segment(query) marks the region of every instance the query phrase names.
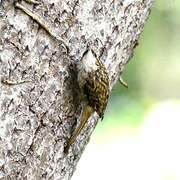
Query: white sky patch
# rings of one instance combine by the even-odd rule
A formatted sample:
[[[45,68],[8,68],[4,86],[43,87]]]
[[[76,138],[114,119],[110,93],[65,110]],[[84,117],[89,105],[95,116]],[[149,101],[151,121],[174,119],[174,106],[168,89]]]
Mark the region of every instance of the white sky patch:
[[[159,104],[152,109],[147,115],[142,126],[138,130],[138,134],[135,136],[129,135],[116,137],[110,142],[99,144],[95,143],[92,138],[81,159],[77,167],[77,169],[72,179],[73,180],[85,180],[98,179],[107,180],[111,179],[134,180],[179,180],[180,178],[180,107],[180,102],[165,102]],[[89,169],[93,172],[94,173],[89,173]]]

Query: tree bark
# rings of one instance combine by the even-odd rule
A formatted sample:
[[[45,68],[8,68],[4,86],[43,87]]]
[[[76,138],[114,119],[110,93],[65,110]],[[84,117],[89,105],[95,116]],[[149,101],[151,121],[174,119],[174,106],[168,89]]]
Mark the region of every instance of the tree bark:
[[[137,44],[139,36],[148,17],[153,0],[114,0],[110,1],[100,0],[64,0],[62,1],[50,0],[43,1],[39,4],[33,5],[23,2],[22,3],[32,11],[42,17],[57,38],[61,38],[66,42],[69,51],[68,52],[63,43],[56,41],[35,21],[20,10],[14,7],[14,0],[0,0],[0,74],[1,78],[0,91],[0,159],[0,178],[5,179],[58,179],[66,180],[70,179],[75,169],[77,163],[82,153],[97,122],[97,118],[95,114],[89,119],[88,123],[75,143],[70,148],[68,154],[64,154],[64,149],[65,143],[77,126],[82,109],[77,80],[77,75],[75,64],[80,60],[88,45],[89,44],[106,67],[109,75],[111,89],[122,72],[124,66],[132,56],[133,50]],[[15,82],[23,82],[18,84],[12,84]],[[9,85],[3,82],[12,82]]]

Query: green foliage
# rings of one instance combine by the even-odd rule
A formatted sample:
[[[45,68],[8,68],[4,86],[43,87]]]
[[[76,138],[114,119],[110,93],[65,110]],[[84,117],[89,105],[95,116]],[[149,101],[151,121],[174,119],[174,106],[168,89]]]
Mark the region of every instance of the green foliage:
[[[179,29],[180,23],[179,19],[180,13],[180,1],[168,1],[160,0],[155,2],[153,9],[139,41],[139,46],[135,49],[134,56],[124,70],[123,79],[128,82],[129,88],[127,89],[123,87],[120,83],[117,83],[113,90],[109,104],[103,122],[98,125],[97,132],[103,132],[109,129],[114,130],[114,128],[128,126],[139,126],[143,120],[149,108],[161,100],[176,99],[180,97],[180,77],[179,65],[180,49],[180,40]]]

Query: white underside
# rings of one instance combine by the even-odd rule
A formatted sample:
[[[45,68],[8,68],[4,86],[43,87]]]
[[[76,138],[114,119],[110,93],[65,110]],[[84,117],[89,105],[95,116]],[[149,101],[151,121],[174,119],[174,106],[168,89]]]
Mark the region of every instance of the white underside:
[[[82,58],[82,63],[81,61],[82,65],[81,63],[82,67],[82,69],[83,69],[87,72],[91,72],[97,70],[98,67],[97,67],[96,63],[97,59],[96,58],[93,54],[91,50],[89,50],[86,55]]]

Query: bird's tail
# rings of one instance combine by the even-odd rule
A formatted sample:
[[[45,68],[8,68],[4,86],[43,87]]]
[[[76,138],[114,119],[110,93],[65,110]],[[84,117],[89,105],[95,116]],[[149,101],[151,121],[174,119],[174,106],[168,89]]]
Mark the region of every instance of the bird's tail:
[[[72,135],[68,141],[64,151],[67,152],[68,152],[70,145],[74,143],[77,137],[80,133],[81,131],[84,127],[88,120],[90,116],[94,111],[93,108],[88,105],[84,107],[84,109],[81,116],[80,123],[79,127],[74,131]]]

